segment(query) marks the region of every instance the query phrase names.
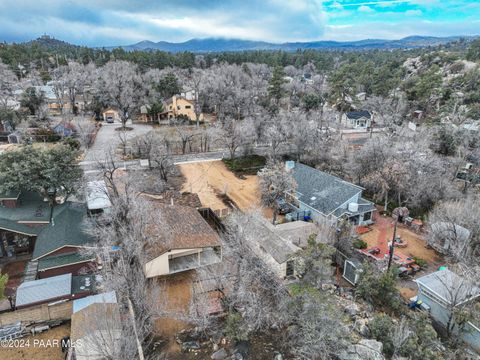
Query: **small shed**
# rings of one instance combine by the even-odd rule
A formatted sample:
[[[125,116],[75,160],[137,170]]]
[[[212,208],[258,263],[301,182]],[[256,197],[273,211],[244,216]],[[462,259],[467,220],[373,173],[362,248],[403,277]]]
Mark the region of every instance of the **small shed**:
[[[87,201],[87,206],[89,214],[92,215],[101,213],[111,208],[112,205],[108,195],[108,190],[104,180],[97,181],[91,181],[87,183],[86,193]]]
[[[353,285],[357,284],[360,278],[361,272],[362,274],[363,269],[362,265],[360,261],[354,258],[349,258],[351,259],[346,259],[344,263],[343,278]]]
[[[29,281],[23,283],[18,287],[16,297],[16,307],[20,308],[68,298],[71,296],[72,286],[72,274],[61,275],[39,280]]]

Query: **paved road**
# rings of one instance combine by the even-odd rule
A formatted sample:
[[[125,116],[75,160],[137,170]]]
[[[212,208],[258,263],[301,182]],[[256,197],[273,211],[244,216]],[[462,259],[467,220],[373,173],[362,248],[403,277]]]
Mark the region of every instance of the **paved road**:
[[[94,144],[86,151],[84,162],[104,161],[107,155],[111,149],[116,150],[121,143],[120,136],[121,132],[114,130],[121,125],[117,123],[113,124],[103,123],[103,125],[97,134]],[[152,130],[152,126],[145,124],[130,124],[128,126],[134,129],[126,132],[128,139],[141,135],[143,135]]]

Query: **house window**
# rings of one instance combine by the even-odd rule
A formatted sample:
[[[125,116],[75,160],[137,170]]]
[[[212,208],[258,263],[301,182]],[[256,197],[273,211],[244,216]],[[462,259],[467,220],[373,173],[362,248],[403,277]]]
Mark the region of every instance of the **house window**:
[[[372,213],[370,212],[366,212],[368,213],[364,213],[363,217],[363,221],[366,221],[371,220],[372,216]]]
[[[170,104],[169,109],[172,110],[172,106]]]
[[[191,106],[190,105],[186,105],[185,108],[186,109],[191,109]]]
[[[182,108],[179,106],[177,106],[177,110],[180,110]]]
[[[293,276],[294,274],[294,261],[292,260],[288,260],[286,264],[286,276]]]

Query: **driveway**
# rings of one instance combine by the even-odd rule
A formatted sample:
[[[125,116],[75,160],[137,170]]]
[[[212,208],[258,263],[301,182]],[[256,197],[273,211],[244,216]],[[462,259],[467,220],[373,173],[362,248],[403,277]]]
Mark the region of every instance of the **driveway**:
[[[113,124],[103,123],[101,128],[97,134],[94,144],[86,151],[84,161],[85,163],[103,161],[107,158],[108,151],[117,149],[121,143],[120,136],[121,132],[114,130],[122,125],[118,123]],[[152,130],[152,126],[145,124],[130,124],[127,126],[133,128],[133,130],[127,131],[127,139],[131,139],[137,136],[140,136],[145,134]]]

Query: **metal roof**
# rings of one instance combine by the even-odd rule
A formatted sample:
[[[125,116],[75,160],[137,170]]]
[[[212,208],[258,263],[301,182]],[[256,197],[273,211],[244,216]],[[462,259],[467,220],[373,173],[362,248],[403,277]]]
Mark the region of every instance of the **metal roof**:
[[[367,118],[371,118],[371,115],[369,111],[355,111],[353,112],[349,112],[346,114],[347,118],[356,120],[359,119],[363,117]]]
[[[103,209],[111,207],[112,205],[109,198],[108,193],[107,187],[104,181],[100,180],[101,181],[92,181],[87,183],[87,206],[89,210]]]
[[[79,299],[73,301],[73,314],[83,309],[92,304],[103,303],[103,304],[110,303],[117,303],[117,299],[115,291],[110,291],[112,292],[102,293],[98,294]]]
[[[22,306],[30,304],[42,302],[61,297],[71,295],[72,274],[65,274],[57,276],[38,280],[24,282],[18,287],[16,297],[16,306]]]
[[[447,269],[443,269],[419,278],[416,281],[420,288],[424,287],[425,288],[441,298],[449,304],[455,303],[457,305],[463,302],[468,301],[480,296],[480,288],[476,285],[464,278]]]

